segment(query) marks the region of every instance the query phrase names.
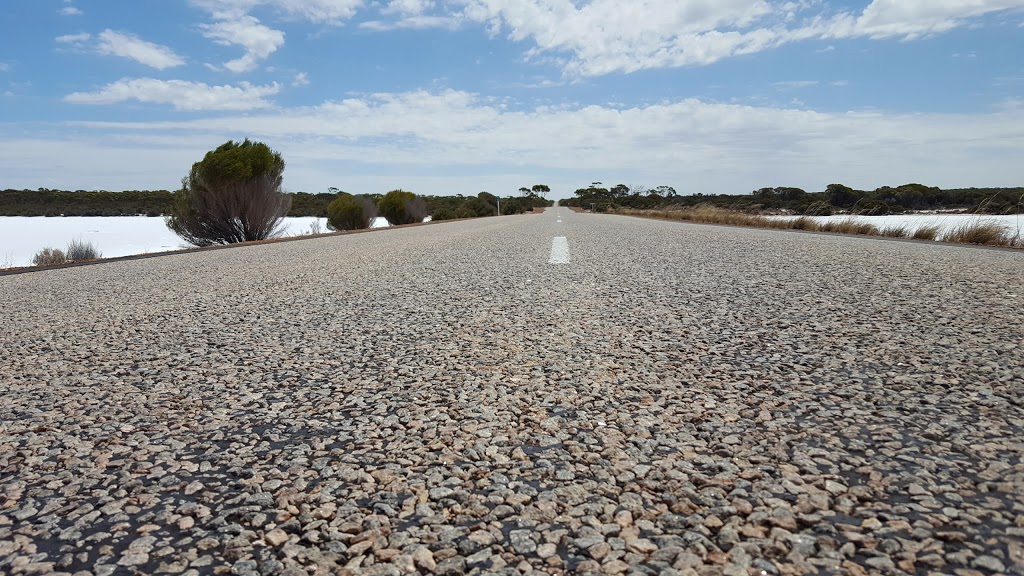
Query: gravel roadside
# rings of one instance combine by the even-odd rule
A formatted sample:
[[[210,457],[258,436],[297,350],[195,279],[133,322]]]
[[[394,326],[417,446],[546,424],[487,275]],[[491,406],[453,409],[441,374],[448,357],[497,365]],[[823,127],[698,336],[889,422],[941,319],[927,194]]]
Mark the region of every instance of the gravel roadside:
[[[15,574],[404,574],[408,573],[787,574],[1024,574],[1024,255],[1012,252],[685,224],[560,211],[533,217],[506,217],[0,277],[0,572]],[[568,237],[572,262],[548,265],[552,236]]]

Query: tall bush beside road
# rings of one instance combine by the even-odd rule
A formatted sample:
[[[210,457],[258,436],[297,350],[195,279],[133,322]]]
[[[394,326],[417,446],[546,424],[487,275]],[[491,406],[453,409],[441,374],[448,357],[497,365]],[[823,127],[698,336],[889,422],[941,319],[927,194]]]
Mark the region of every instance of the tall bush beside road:
[[[389,192],[379,200],[377,205],[381,216],[385,217],[391,225],[398,225],[422,222],[427,215],[426,202],[411,192],[400,190],[394,190]]]
[[[328,224],[332,230],[352,230],[369,228],[378,214],[378,208],[370,198],[342,193],[327,206]]]
[[[204,156],[203,160],[194,164],[188,176],[183,179],[181,189],[175,193],[170,213],[166,221],[168,227],[186,241],[196,246],[205,246],[267,239],[280,234],[282,221],[290,206],[290,197],[281,192],[282,176],[285,164],[280,154],[272,150],[265,144],[246,140],[240,143],[229,141]]]

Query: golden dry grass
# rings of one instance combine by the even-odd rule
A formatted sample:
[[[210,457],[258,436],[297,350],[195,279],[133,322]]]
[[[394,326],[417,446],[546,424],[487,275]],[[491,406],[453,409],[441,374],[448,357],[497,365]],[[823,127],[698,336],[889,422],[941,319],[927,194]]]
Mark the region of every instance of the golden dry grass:
[[[981,222],[974,222],[957,226],[945,234],[941,239],[946,242],[1002,246],[1009,246],[1013,244],[1013,239],[1006,228],[1000,224]]]
[[[936,240],[939,236],[939,226],[925,226],[912,231],[906,225],[896,225],[881,229],[871,223],[860,221],[851,217],[843,220],[819,223],[810,218],[802,216],[794,219],[777,219],[719,208],[711,205],[703,204],[693,207],[653,210],[619,209],[618,214],[702,223],[750,227],[797,230],[854,235],[878,236],[892,238],[907,238],[919,240]],[[1019,235],[1011,235],[1005,227],[993,223],[979,222],[961,226],[942,236],[941,241],[948,242],[1024,248],[1024,242]]]
[[[939,227],[936,225],[932,225],[928,226],[923,226],[915,230],[911,237],[912,239],[933,241],[937,239],[939,231]]]

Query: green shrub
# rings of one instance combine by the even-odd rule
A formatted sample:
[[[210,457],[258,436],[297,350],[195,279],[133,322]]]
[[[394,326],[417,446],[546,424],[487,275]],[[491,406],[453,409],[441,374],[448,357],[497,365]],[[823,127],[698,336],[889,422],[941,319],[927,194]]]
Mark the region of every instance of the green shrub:
[[[69,243],[65,252],[66,259],[70,261],[81,261],[98,259],[102,257],[100,251],[91,243],[76,238]]]
[[[379,213],[386,218],[391,225],[401,225],[422,222],[427,215],[425,201],[411,192],[400,190],[393,190],[384,195],[378,202]]]
[[[503,215],[521,214],[531,212],[534,207],[534,200],[528,197],[526,198],[511,198],[503,199],[501,205],[501,211]]]
[[[354,196],[342,193],[327,206],[328,226],[334,230],[353,230],[370,228],[378,212],[377,207],[372,200],[364,196]]]
[[[474,198],[468,198],[459,208],[458,213],[468,215],[464,217],[483,217],[496,215],[497,211],[496,206],[489,203],[478,197]]]
[[[64,252],[58,249],[46,247],[35,254],[32,261],[34,266],[41,266],[62,264],[67,262],[67,258]]]
[[[272,150],[265,144],[246,140],[241,143],[229,141],[205,155],[202,161],[194,163],[188,176],[183,179],[181,190],[175,192],[166,225],[184,240],[196,246],[205,246],[267,239],[280,234],[282,219],[289,211],[291,196],[281,193],[282,175],[285,164],[280,154]]]
[[[453,220],[458,218],[456,211],[446,208],[442,208],[435,211],[431,216],[432,221],[436,221]]]

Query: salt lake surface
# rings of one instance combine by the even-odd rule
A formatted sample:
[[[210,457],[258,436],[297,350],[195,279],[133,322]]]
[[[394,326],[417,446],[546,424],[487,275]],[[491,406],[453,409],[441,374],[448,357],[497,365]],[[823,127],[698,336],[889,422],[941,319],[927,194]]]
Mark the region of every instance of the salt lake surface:
[[[1019,234],[1024,236],[1024,214],[1008,215],[986,215],[964,214],[934,213],[918,213],[912,214],[877,216],[861,216],[841,215],[808,217],[818,223],[835,222],[853,220],[859,222],[867,222],[873,224],[881,230],[889,228],[905,227],[909,233],[926,226],[938,226],[938,239],[941,239],[944,234],[964,225],[975,225],[979,223],[994,223],[1004,227],[1012,235]],[[770,218],[789,219],[794,219],[800,216],[774,216]]]
[[[132,217],[0,217],[0,268],[26,266],[31,265],[33,255],[45,247],[64,249],[70,241],[77,239],[93,243],[105,258],[175,250],[190,247],[166,227],[164,217]],[[285,218],[284,236],[309,235],[314,222],[318,222],[322,232],[328,232],[326,218],[305,217]],[[377,218],[372,227],[385,227],[389,225],[385,218]]]
[[[71,240],[78,239],[93,243],[105,258],[175,250],[188,247],[183,241],[167,228],[162,217],[139,217],[0,217],[0,268],[31,265],[32,256],[44,247],[65,248]],[[997,223],[1003,226],[1012,234],[1024,234],[1024,215],[997,216],[950,214],[910,214],[883,216],[855,216],[841,215],[812,218],[820,222],[851,219],[870,222],[881,229],[903,225],[910,231],[925,226],[938,225],[940,238],[943,233],[962,225],[976,223],[980,221]],[[327,232],[326,219],[310,217],[286,218],[284,235],[289,236],[308,234],[314,222],[318,222],[322,231]],[[387,227],[389,222],[383,218],[377,218],[372,227]],[[796,218],[786,216],[776,218]]]

